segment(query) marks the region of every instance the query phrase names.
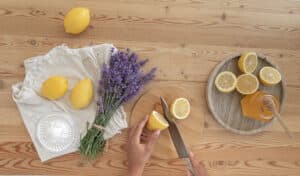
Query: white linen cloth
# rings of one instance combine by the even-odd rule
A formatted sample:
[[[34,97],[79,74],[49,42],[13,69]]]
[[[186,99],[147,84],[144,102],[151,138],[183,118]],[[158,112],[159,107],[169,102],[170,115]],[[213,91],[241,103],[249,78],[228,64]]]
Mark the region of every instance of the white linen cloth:
[[[44,148],[38,141],[35,133],[38,120],[43,117],[52,113],[67,113],[74,121],[75,127],[82,137],[86,132],[87,120],[91,125],[94,119],[97,107],[96,103],[97,99],[98,81],[101,75],[102,63],[108,63],[111,55],[111,50],[115,47],[111,44],[104,44],[76,49],[71,49],[64,45],[57,46],[44,55],[30,58],[24,61],[25,71],[25,78],[23,82],[13,85],[12,90],[13,98],[16,103],[22,118],[40,158],[43,161],[72,152],[77,151],[79,146],[79,137],[74,144],[66,150],[62,152],[56,153],[51,152]],[[71,107],[69,100],[69,95],[71,90],[77,82],[87,77],[92,79],[94,84],[94,99],[90,105],[86,108],[81,110],[76,110]],[[68,91],[64,97],[58,100],[51,101],[40,96],[39,93],[43,82],[50,77],[55,75],[60,75],[66,77],[68,81]],[[113,116],[105,130],[104,137],[106,139],[110,138],[116,134],[121,132],[121,130],[127,127],[126,115],[122,107],[120,107]]]

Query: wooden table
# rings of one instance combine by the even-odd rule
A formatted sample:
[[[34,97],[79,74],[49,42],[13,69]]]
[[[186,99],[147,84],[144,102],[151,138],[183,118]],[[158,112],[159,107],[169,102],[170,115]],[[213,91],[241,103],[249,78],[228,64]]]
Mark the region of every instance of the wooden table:
[[[79,47],[87,45],[109,42],[122,49],[129,47],[144,57],[150,58],[150,62],[147,67],[157,66],[159,70],[156,79],[150,86],[165,84],[170,85],[180,85],[203,101],[204,125],[204,131],[199,144],[191,148],[204,163],[210,175],[229,176],[248,175],[300,175],[300,31],[300,2],[296,0],[214,0],[101,0],[68,1],[54,0],[50,1],[38,0],[1,0],[0,6],[0,174],[35,175],[125,175],[127,164],[125,145],[127,140],[127,131],[113,138],[109,144],[108,151],[101,157],[93,163],[83,162],[78,153],[71,154],[41,163],[22,121],[16,106],[11,97],[11,85],[24,79],[24,68],[23,61],[27,58],[45,53],[55,46],[64,43],[72,47]],[[295,139],[289,139],[277,122],[264,132],[251,136],[242,136],[231,133],[222,128],[212,117],[206,105],[205,96],[205,91],[208,75],[215,66],[226,57],[238,52],[253,51],[262,53],[280,66],[287,80],[287,100],[282,115],[287,125],[294,134]],[[91,25],[88,30],[78,36],[71,36],[65,33],[63,27],[63,18],[65,13],[74,6],[84,6],[90,8],[92,15]],[[178,159],[168,160],[153,158],[148,164],[145,170],[144,176],[167,175],[186,175],[184,163]],[[129,114],[133,107],[134,101],[126,105],[126,110]]]

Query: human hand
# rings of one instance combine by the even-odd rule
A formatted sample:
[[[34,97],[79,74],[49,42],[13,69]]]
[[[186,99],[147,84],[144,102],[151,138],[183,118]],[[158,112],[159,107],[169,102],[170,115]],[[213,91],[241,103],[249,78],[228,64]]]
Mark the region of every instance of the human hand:
[[[195,176],[208,176],[207,171],[202,162],[199,162],[196,158],[192,152],[190,152],[189,155],[190,158],[195,172]],[[192,176],[189,170],[186,172],[188,172],[188,176]]]
[[[145,117],[140,123],[130,128],[127,148],[128,166],[128,172],[129,176],[141,176],[143,172],[146,163],[149,159],[153,151],[154,147],[155,144],[159,136],[160,132],[161,131],[150,132],[145,129],[144,128],[148,120],[148,117]]]

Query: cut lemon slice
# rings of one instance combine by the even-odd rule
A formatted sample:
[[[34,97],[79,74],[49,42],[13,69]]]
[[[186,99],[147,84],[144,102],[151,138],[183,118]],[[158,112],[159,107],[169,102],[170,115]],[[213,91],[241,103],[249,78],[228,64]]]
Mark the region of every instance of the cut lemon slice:
[[[236,77],[233,73],[228,71],[224,71],[224,72],[219,73],[216,78],[215,80],[215,84],[217,88],[220,92],[226,92],[224,93],[230,92],[234,90],[236,86]]]
[[[250,73],[254,72],[254,71],[256,68],[258,63],[257,56],[255,52],[249,52],[245,53],[240,57],[238,62],[238,66],[241,72],[246,73]]]
[[[280,72],[276,69],[272,67],[270,67],[266,66],[268,67],[264,67],[260,70],[259,75],[259,77],[261,81],[264,85],[268,85],[268,86],[277,84],[278,83],[281,81],[281,76]]]
[[[190,112],[190,105],[189,101],[185,98],[179,98],[175,99],[171,105],[170,112],[174,118],[179,119],[183,119],[187,118]]]
[[[151,115],[150,115],[146,128],[147,126],[147,129],[151,131],[156,130],[163,130],[169,127],[169,124],[163,116],[164,115],[162,115],[156,111],[152,111]]]
[[[246,73],[247,74],[243,74],[238,77],[237,80],[236,88],[238,92],[244,95],[252,94],[256,92],[259,86],[259,83],[257,77],[252,74]]]

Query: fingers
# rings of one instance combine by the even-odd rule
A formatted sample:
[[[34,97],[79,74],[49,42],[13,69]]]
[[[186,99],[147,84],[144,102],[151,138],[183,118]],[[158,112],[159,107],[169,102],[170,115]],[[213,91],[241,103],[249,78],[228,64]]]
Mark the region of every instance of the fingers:
[[[199,167],[199,163],[196,158],[194,154],[192,153],[194,152],[190,152],[189,155],[190,158],[194,167]]]
[[[191,172],[187,169],[187,176],[191,176]]]
[[[141,120],[134,130],[131,137],[132,137],[135,143],[140,143],[140,139],[143,129],[146,124],[148,120],[148,116],[147,116],[142,120]]]
[[[151,134],[152,135],[148,137],[147,145],[148,149],[153,150],[154,146],[157,141],[158,138],[160,134],[160,131],[158,130],[154,132]]]
[[[189,156],[190,158],[192,163],[195,170],[195,172],[196,176],[207,176],[207,172],[203,164],[204,163],[202,163],[198,161],[192,151],[191,153],[190,151]]]

